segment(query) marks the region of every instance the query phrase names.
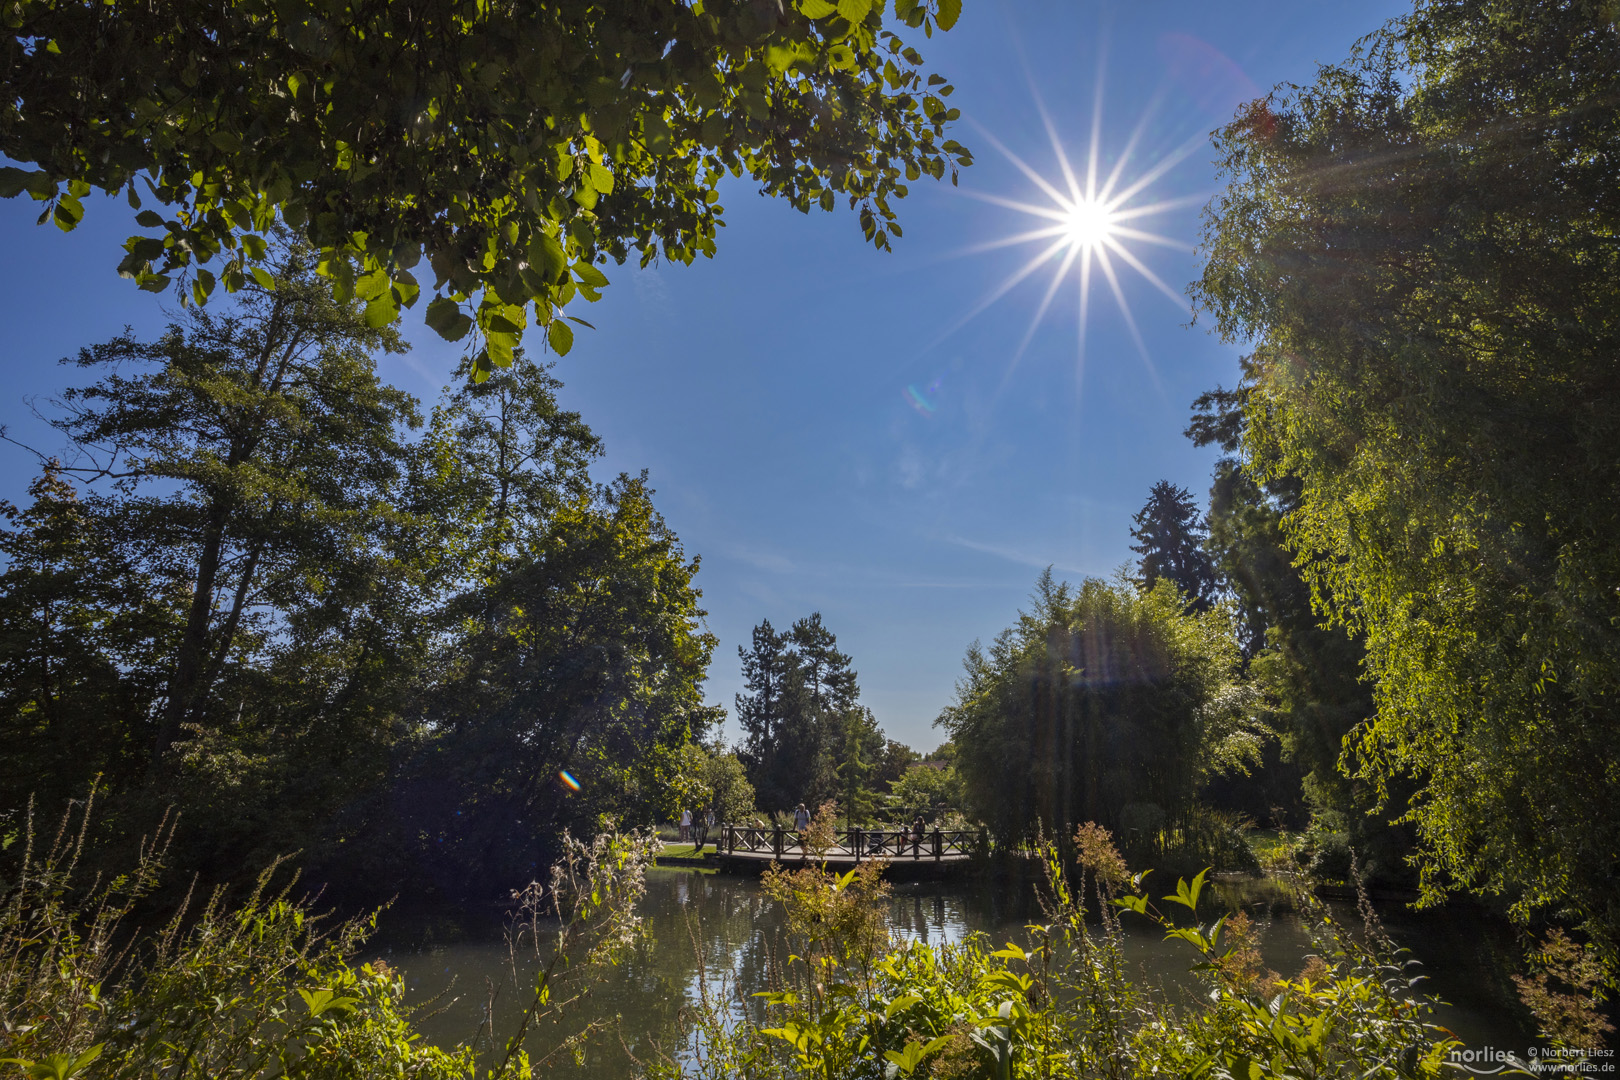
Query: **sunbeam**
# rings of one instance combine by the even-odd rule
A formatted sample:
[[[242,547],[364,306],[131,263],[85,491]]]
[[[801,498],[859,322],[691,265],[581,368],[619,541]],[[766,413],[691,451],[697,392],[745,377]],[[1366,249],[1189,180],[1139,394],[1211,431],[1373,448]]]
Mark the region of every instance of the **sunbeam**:
[[[961,255],[1038,242],[1042,249],[990,290],[982,300],[952,322],[935,343],[951,335],[1045,265],[1056,264],[1033,317],[1009,362],[1008,376],[1030,344],[1065,280],[1073,273],[1078,289],[1079,370],[1083,373],[1094,270],[1099,271],[1125,322],[1128,332],[1156,384],[1158,377],[1112,256],[1116,256],[1187,313],[1187,303],[1126,246],[1127,242],[1192,252],[1192,244],[1139,226],[1143,219],[1207,201],[1204,194],[1153,200],[1138,199],[1157,181],[1205,142],[1203,135],[1184,142],[1150,165],[1136,166],[1135,159],[1149,116],[1160,103],[1156,97],[1131,133],[1119,159],[1106,166],[1102,159],[1102,74],[1099,70],[1085,162],[1071,162],[1033,79],[1029,88],[1058,166],[1058,176],[1045,175],[1005,145],[995,134],[977,125],[981,135],[1047,199],[1031,201],[988,192],[963,190],[961,194],[1034,218],[1039,226],[972,246]]]

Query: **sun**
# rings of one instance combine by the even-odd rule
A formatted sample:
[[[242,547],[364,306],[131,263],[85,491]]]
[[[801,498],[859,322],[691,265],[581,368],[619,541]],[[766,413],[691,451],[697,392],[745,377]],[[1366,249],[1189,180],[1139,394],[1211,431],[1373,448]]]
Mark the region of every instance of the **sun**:
[[[1056,176],[1044,175],[1007,147],[990,131],[978,125],[979,133],[1032,183],[1044,198],[1032,201],[965,189],[962,194],[1029,216],[1032,226],[962,251],[963,256],[1011,246],[1038,246],[1033,255],[988,292],[980,302],[956,318],[935,341],[937,345],[1043,267],[1053,267],[1041,301],[1009,364],[1009,376],[1067,280],[1077,284],[1079,365],[1083,371],[1093,282],[1100,278],[1109,289],[1141,357],[1156,381],[1153,365],[1122,284],[1122,267],[1129,267],[1187,314],[1187,300],[1163,281],[1133,249],[1147,244],[1192,253],[1192,244],[1142,228],[1145,219],[1174,209],[1204,204],[1207,194],[1161,199],[1150,198],[1149,191],[1168,172],[1208,142],[1202,131],[1145,164],[1140,145],[1154,107],[1149,106],[1110,168],[1105,169],[1102,147],[1101,70],[1092,116],[1088,153],[1075,168],[1031,79],[1030,87],[1058,167]]]
[[[1113,209],[1108,203],[1099,200],[1081,199],[1065,208],[1064,233],[1071,245],[1091,249],[1105,245],[1113,236],[1115,224]]]

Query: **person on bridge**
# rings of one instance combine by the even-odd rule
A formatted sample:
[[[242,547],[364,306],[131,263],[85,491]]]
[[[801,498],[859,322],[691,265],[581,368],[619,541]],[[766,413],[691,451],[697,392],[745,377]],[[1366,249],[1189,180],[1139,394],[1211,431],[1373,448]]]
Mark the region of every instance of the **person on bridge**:
[[[919,814],[914,820],[911,832],[911,837],[914,855],[918,853],[924,837],[926,829],[925,823],[923,817]]]
[[[799,803],[795,811],[794,818],[794,829],[802,831],[808,828],[811,818],[810,814],[806,808],[805,804]]]

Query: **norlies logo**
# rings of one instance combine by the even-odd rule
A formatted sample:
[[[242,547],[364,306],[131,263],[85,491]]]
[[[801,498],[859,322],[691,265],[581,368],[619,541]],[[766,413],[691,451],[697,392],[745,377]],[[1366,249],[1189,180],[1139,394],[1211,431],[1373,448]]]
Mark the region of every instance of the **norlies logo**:
[[[1615,1072],[1614,1051],[1529,1047],[1524,1058],[1508,1050],[1488,1046],[1480,1048],[1456,1049],[1449,1052],[1448,1063],[1468,1073],[1481,1076],[1496,1075],[1584,1075],[1611,1074]]]

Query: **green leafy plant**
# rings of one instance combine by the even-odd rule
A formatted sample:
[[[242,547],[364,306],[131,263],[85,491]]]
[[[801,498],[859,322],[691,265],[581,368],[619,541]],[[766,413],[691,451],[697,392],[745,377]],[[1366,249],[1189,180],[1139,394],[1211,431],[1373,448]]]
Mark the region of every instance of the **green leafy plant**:
[[[607,257],[689,261],[714,251],[722,177],[745,175],[805,212],[847,201],[877,248],[901,233],[892,204],[922,175],[939,178],[972,160],[944,131],[958,111],[944,103],[952,88],[900,34],[950,29],[960,16],[961,0],[897,0],[892,12],[874,0],[749,3],[742,0],[490,3],[437,0],[408,7],[328,0],[290,6],[253,0],[164,6],[23,0],[3,9],[6,104],[0,107],[0,153],[25,166],[0,168],[0,197],[26,194],[45,205],[39,221],[76,228],[93,190],[126,196],[145,232],[129,239],[120,271],[145,289],[162,292],[179,273],[194,300],[268,278],[260,266],[267,231],[280,219],[310,242],[342,299],[359,299],[373,327],[388,325],[428,294],[425,321],[447,339],[475,338],[474,379],[506,365],[531,324],[559,354],[567,352],[580,319],[562,312],[576,295],[594,301],[608,281],[596,264]]]
[[[159,881],[171,826],[145,846],[129,875],[85,885],[75,876],[92,811],[88,801],[80,808],[77,832],[64,825],[44,852],[35,852],[31,819],[23,853],[0,900],[0,1060],[39,1080],[67,1080],[75,1076],[128,1080],[160,1076],[181,1080],[294,1076],[318,1080],[387,1075],[439,1080],[515,1080],[532,1074],[527,1038],[533,1019],[550,1009],[559,972],[610,962],[637,931],[633,909],[652,850],[650,837],[608,830],[588,844],[569,840],[546,888],[535,884],[521,899],[536,911],[542,902],[559,921],[551,937],[552,955],[536,977],[531,1004],[497,1060],[481,1063],[469,1046],[445,1050],[425,1043],[413,1028],[402,978],[382,961],[354,966],[352,960],[376,918],[326,925],[304,904],[290,898],[291,881],[273,891],[280,865],[266,869],[248,895],[233,903],[222,889],[155,929],[136,924],[137,907]]]
[[[1412,965],[1371,920],[1360,943],[1304,896],[1299,897],[1320,953],[1293,979],[1263,969],[1254,929],[1242,911],[1204,920],[1207,871],[1183,880],[1157,903],[1146,893],[1147,873],[1131,874],[1106,828],[1087,822],[1074,837],[1079,874],[1072,877],[1055,845],[1041,839],[1036,846],[1047,868],[1042,922],[1028,926],[1025,939],[997,947],[981,934],[941,946],[890,939],[880,912],[885,892],[880,873],[870,869],[838,875],[819,867],[776,873],[766,888],[784,906],[792,955],[777,970],[778,988],[759,995],[763,1017],[705,996],[693,1016],[705,1077],[798,1078],[1040,1080],[1177,1076],[1224,1079],[1447,1076],[1446,1057],[1458,1044],[1426,1019],[1434,1003],[1416,994]],[[1147,920],[1186,945],[1208,993],[1183,1006],[1130,981],[1124,956],[1122,915]],[[681,1066],[668,1060],[643,1069],[647,1076],[674,1077]]]

